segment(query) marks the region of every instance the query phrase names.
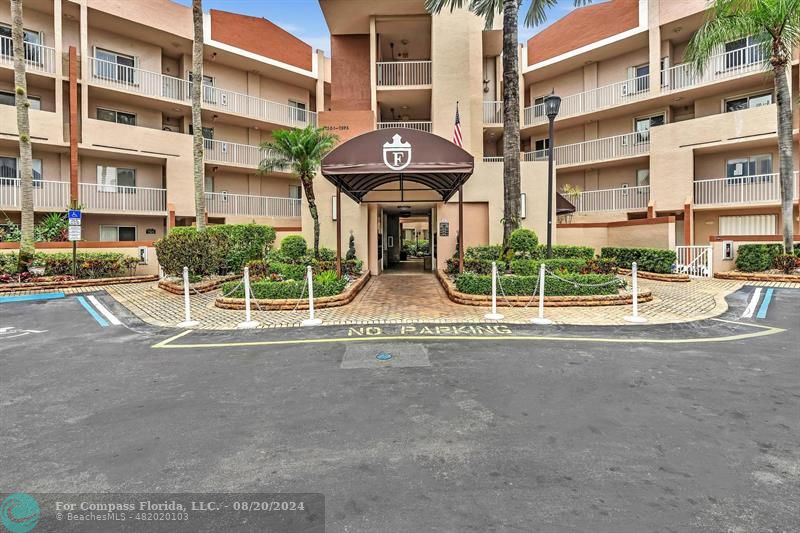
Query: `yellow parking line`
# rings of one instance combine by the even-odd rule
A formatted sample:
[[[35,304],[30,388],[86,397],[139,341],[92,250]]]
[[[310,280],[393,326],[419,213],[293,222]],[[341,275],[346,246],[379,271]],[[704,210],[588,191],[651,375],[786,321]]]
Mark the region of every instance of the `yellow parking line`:
[[[706,343],[728,342],[771,335],[784,332],[784,329],[765,326],[759,326],[760,331],[720,337],[672,339],[658,339],[636,338],[627,339],[617,338],[539,336],[533,335],[488,336],[406,335],[320,338],[312,339],[297,339],[266,341],[253,341],[186,344],[173,344],[174,341],[189,334],[192,330],[188,330],[158,343],[151,347],[173,349],[244,347],[282,345],[313,344],[319,344],[368,341],[395,341],[426,340],[447,341],[452,340],[475,341],[496,341],[500,340],[517,341],[549,341],[580,342],[657,344]]]

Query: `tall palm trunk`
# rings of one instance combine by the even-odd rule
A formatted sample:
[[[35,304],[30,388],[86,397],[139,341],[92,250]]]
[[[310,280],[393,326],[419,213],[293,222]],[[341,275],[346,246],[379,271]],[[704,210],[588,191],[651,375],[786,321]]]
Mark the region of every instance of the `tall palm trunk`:
[[[504,191],[503,246],[506,247],[511,234],[518,226],[519,222],[521,188],[520,169],[520,148],[518,46],[518,20],[519,0],[503,0],[503,85],[504,153],[503,167]]]
[[[34,214],[33,195],[32,150],[30,134],[29,107],[26,78],[23,21],[23,0],[11,0],[12,18],[12,35],[14,63],[15,97],[17,124],[19,140],[20,164],[19,176],[21,183],[21,234],[19,260],[20,271],[25,271],[35,252],[34,245]]]
[[[313,185],[313,176],[308,176],[300,175],[301,184],[302,183],[308,206],[313,222],[314,241],[313,248],[315,257],[319,257],[319,250],[320,228],[318,212]]]
[[[778,131],[780,184],[781,188],[782,228],[785,254],[793,254],[793,234],[794,230],[793,217],[794,180],[793,173],[793,162],[792,105],[787,74],[787,64],[784,60],[773,61],[773,68],[775,75]]]
[[[193,169],[195,204],[196,226],[199,231],[204,230],[206,225],[205,221],[204,160],[204,142],[202,128],[202,101],[203,79],[203,19],[202,0],[192,0],[194,30],[192,63],[192,117],[193,139]]]

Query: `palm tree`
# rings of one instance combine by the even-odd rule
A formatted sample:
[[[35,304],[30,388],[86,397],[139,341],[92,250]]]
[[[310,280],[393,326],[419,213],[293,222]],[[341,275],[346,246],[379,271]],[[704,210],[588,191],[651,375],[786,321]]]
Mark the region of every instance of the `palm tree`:
[[[192,119],[193,141],[193,167],[196,227],[198,231],[203,231],[206,225],[205,220],[205,214],[204,143],[202,127],[202,96],[203,74],[203,19],[202,0],[192,0],[192,6],[194,29],[193,33],[192,78],[191,88],[192,92]]]
[[[273,141],[263,143],[260,147],[265,156],[260,164],[259,172],[263,174],[272,171],[289,169],[299,176],[314,225],[314,253],[317,258],[319,254],[319,239],[320,231],[319,218],[313,185],[313,180],[319,170],[323,157],[331,151],[338,141],[338,137],[322,128],[308,126],[304,129],[276,130],[273,134]]]
[[[493,28],[495,14],[503,14],[503,128],[504,158],[503,162],[504,188],[503,244],[505,249],[512,231],[519,227],[520,200],[521,196],[520,145],[520,130],[519,117],[520,113],[518,43],[518,15],[524,0],[425,0],[425,7],[430,13],[437,14],[447,7],[452,10],[466,6],[474,14],[485,19],[487,28]],[[527,26],[536,26],[546,21],[546,10],[558,4],[558,0],[530,0],[524,21]],[[591,0],[574,0],[575,6],[591,2]]]
[[[686,59],[699,73],[703,72],[711,55],[724,44],[749,37],[761,45],[761,53],[757,56],[764,64],[765,68],[771,68],[774,74],[774,82],[776,91],[782,220],[782,228],[785,254],[793,253],[793,204],[794,190],[793,171],[792,106],[788,76],[790,71],[792,49],[800,45],[800,0],[715,0],[707,18],[692,38],[687,48]]]
[[[19,263],[20,271],[25,271],[35,253],[34,240],[34,215],[33,194],[32,149],[30,133],[29,110],[30,104],[28,98],[26,78],[25,53],[23,22],[23,0],[11,0],[12,20],[12,32],[15,93],[15,99],[20,157],[21,209],[21,233],[19,257]]]

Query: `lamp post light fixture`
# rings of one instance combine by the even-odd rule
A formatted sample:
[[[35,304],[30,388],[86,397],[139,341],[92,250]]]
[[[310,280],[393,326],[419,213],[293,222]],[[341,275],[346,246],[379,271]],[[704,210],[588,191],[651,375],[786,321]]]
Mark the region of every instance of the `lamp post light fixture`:
[[[547,203],[548,207],[547,212],[547,229],[546,256],[548,259],[552,258],[553,207],[554,167],[554,122],[559,112],[561,102],[561,98],[553,93],[545,97],[544,102],[545,113],[549,120],[548,141],[548,174]]]

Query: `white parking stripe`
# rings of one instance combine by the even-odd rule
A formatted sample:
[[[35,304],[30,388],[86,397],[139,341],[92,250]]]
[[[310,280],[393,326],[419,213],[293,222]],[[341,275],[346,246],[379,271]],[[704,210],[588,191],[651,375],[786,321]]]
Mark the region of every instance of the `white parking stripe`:
[[[754,290],[753,296],[744,312],[741,316],[743,318],[752,318],[756,308],[761,296],[762,288],[759,287]]]
[[[88,298],[91,302],[110,323],[114,325],[121,325],[121,321],[117,318],[102,304],[93,296],[89,294]]]

